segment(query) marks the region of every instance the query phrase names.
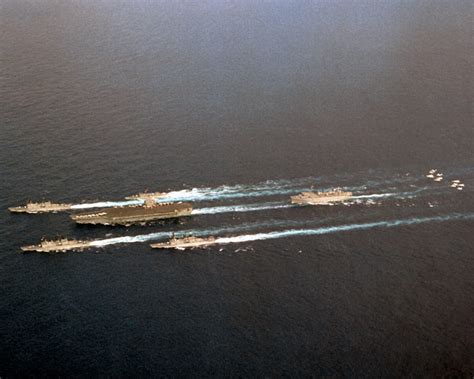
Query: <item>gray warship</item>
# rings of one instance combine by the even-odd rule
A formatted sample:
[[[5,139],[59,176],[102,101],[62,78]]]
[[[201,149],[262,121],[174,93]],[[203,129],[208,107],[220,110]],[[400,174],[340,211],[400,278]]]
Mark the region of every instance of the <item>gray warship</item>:
[[[162,243],[157,243],[149,245],[153,248],[174,249],[183,250],[187,248],[204,247],[211,245],[216,244],[217,238],[213,237],[199,238],[201,237],[187,236],[189,237],[177,238],[174,237],[167,241]]]
[[[142,192],[144,193],[140,193],[132,195],[125,197],[125,199],[130,200],[146,200],[151,198],[154,199],[160,198],[166,196],[166,193],[160,192],[152,192],[150,193],[146,192]]]
[[[343,191],[339,189],[335,189],[331,191],[319,192],[303,192],[297,195],[291,197],[291,203],[301,205],[328,205],[347,200],[351,199],[353,195],[352,192]]]
[[[147,198],[144,205],[125,206],[121,207],[106,208],[90,212],[82,213],[71,215],[72,220],[79,224],[125,225],[126,226],[136,224],[164,219],[176,218],[191,215],[192,211],[192,204],[183,202],[169,203],[156,203],[153,198]]]
[[[65,238],[63,238],[56,240],[43,240],[40,244],[36,245],[32,245],[21,247],[22,252],[34,252],[51,253],[64,252],[70,250],[76,251],[80,251],[91,246],[89,241],[73,240]]]
[[[40,213],[55,212],[69,210],[72,204],[62,203],[57,204],[49,201],[44,202],[39,202],[41,203],[33,202],[28,202],[25,206],[21,206],[13,207],[8,208],[10,212],[17,213],[28,213],[33,214]]]

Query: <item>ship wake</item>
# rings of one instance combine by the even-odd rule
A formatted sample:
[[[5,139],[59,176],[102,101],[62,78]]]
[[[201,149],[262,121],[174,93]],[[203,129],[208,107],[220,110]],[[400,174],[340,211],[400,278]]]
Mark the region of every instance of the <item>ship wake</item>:
[[[327,191],[333,188],[329,183],[335,183],[341,186],[347,191],[358,192],[368,190],[382,190],[388,186],[393,185],[398,186],[410,183],[415,183],[421,178],[413,176],[401,176],[381,178],[368,178],[364,180],[356,180],[348,176],[342,176],[338,178],[311,177],[288,180],[271,180],[255,184],[224,185],[213,188],[209,187],[186,189],[169,192],[154,200],[158,203],[163,202],[192,201],[190,202],[222,201],[235,199],[261,197],[292,195],[308,191]],[[144,204],[144,200],[140,199],[133,200],[92,202],[71,205],[71,209],[82,209],[115,207]]]
[[[282,209],[295,207],[295,205],[290,204],[286,202],[270,202],[266,203],[262,203],[246,204],[238,205],[222,206],[199,208],[192,210],[192,215],[220,214],[222,213],[247,212],[269,210]]]
[[[228,227],[190,230],[174,232],[160,232],[134,236],[128,236],[91,241],[90,246],[101,247],[120,244],[140,243],[167,239],[173,236],[180,238],[188,235],[192,235],[201,237],[216,236],[228,233],[235,233],[254,230],[259,228],[278,227],[290,227],[293,229],[271,231],[262,233],[248,234],[226,237],[218,237],[214,244],[224,244],[248,242],[262,240],[278,239],[297,236],[305,236],[329,234],[333,233],[363,230],[378,228],[389,228],[414,225],[435,222],[459,221],[474,220],[474,213],[452,213],[444,215],[428,217],[415,217],[403,219],[388,220],[315,227],[315,225],[327,222],[333,222],[341,218],[336,218],[320,220],[295,221],[289,220],[273,220],[268,222],[254,223]],[[312,224],[313,227],[296,229],[296,227],[307,226]]]
[[[442,216],[418,218],[403,219],[354,224],[349,224],[309,229],[293,229],[280,231],[276,231],[264,233],[249,234],[229,237],[220,237],[216,239],[215,244],[220,244],[239,243],[263,240],[277,239],[290,237],[319,235],[342,232],[364,230],[379,228],[389,228],[414,225],[426,223],[441,222],[461,220],[474,220],[474,213],[464,214],[459,214],[455,213]]]

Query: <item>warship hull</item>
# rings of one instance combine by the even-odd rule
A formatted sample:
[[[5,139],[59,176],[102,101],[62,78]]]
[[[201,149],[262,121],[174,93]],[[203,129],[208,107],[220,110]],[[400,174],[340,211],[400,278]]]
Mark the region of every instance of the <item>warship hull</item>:
[[[174,249],[181,250],[193,248],[199,248],[199,247],[203,248],[212,245],[216,244],[216,238],[212,237],[208,237],[210,238],[206,238],[178,239],[173,241],[169,241],[162,243],[151,244],[150,246],[153,248],[166,249]]]
[[[76,223],[81,224],[119,225],[125,226],[159,220],[177,218],[191,215],[193,206],[189,203],[174,203],[172,204],[158,204],[154,206],[139,206],[119,207],[103,209],[93,212],[81,213],[70,216]]]
[[[142,199],[147,199],[151,198],[154,199],[163,197],[167,194],[166,193],[158,192],[154,192],[152,193],[141,193],[125,197],[125,199],[130,200]]]
[[[304,192],[298,195],[291,196],[291,203],[299,205],[330,205],[348,200],[352,198],[353,194],[350,192],[337,192],[318,192],[316,193]]]
[[[344,201],[348,200],[352,197],[350,196],[337,196],[325,198],[303,199],[296,197],[298,196],[293,196],[291,199],[292,204],[307,205],[330,205],[330,204]]]
[[[89,242],[83,241],[79,241],[73,242],[71,241],[67,243],[59,243],[53,242],[45,244],[33,245],[21,247],[22,252],[29,252],[50,253],[60,253],[68,251],[81,251],[91,246]]]
[[[71,208],[71,204],[65,204],[63,205],[44,206],[36,207],[22,206],[14,207],[10,207],[8,208],[10,212],[15,213],[26,213],[30,214],[45,213],[54,213],[62,211],[70,210]]]

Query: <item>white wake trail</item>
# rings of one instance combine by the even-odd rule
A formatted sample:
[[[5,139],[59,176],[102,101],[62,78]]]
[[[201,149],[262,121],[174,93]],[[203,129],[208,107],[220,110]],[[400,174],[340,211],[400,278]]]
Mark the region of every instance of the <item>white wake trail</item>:
[[[292,204],[289,201],[285,202],[275,202],[246,204],[225,206],[208,207],[195,209],[192,211],[192,215],[219,214],[223,213],[246,212],[280,209],[291,208],[297,207],[300,205]],[[399,193],[389,193],[371,194],[354,196],[350,199],[359,200],[372,199],[393,197],[398,196],[402,196],[416,193],[415,192]],[[339,203],[335,203],[336,206]]]
[[[100,202],[90,203],[76,204],[71,206],[70,209],[86,209],[97,208],[118,207],[135,205],[139,205],[144,203],[144,201],[142,200],[129,200],[127,201],[110,201]]]
[[[254,184],[223,185],[218,187],[212,188],[209,187],[186,189],[167,192],[163,197],[155,199],[157,203],[175,201],[191,201],[195,202],[232,199],[296,194],[300,192],[328,190],[333,188],[321,183],[322,177],[308,177],[304,178],[287,180],[271,180]],[[107,201],[73,204],[70,209],[80,209],[101,208],[144,204],[144,200]],[[391,178],[375,180],[369,179],[363,184],[348,185],[344,184],[343,188],[351,191],[366,190],[368,186],[376,186],[382,184],[395,183],[409,181],[415,178]],[[334,183],[338,183],[338,178],[334,178]],[[348,178],[344,178],[344,183],[347,183]],[[313,188],[318,184],[321,188]]]
[[[310,229],[294,229],[282,231],[277,231],[265,233],[260,233],[229,237],[220,237],[214,242],[217,244],[223,244],[249,242],[251,241],[275,239],[297,236],[303,236],[318,235],[341,232],[348,231],[363,230],[375,228],[388,228],[400,226],[405,226],[433,222],[440,222],[460,220],[474,220],[474,213],[468,214],[452,214],[444,216],[405,219],[388,221],[384,221],[355,224],[350,224]]]
[[[216,227],[204,229],[196,229],[176,231],[160,232],[131,236],[127,236],[103,239],[99,240],[91,241],[91,246],[96,246],[100,247],[118,244],[125,244],[136,243],[159,240],[163,240],[172,236],[183,237],[188,235],[201,236],[217,235],[227,233],[236,233],[246,231],[251,231],[259,228],[280,227],[292,227],[312,225],[333,221],[339,219],[338,217],[331,217],[333,218],[320,219],[316,221],[314,220],[293,221],[289,220],[270,220],[262,222],[258,222],[243,224],[235,226],[230,226]]]
[[[381,193],[379,194],[374,194],[358,195],[352,196],[351,199],[367,199],[382,198],[391,197],[399,195],[400,194],[394,193]]]
[[[235,243],[295,236],[315,235],[366,229],[385,227],[391,227],[409,225],[431,222],[437,222],[461,220],[474,220],[474,213],[462,214],[454,213],[449,215],[429,217],[393,220],[365,223],[339,225],[307,229],[295,229],[228,237],[219,237],[216,242],[218,244]],[[324,222],[333,221],[338,218],[329,219],[297,221],[285,220],[272,220],[267,222],[244,224],[244,225],[216,228],[187,230],[172,232],[161,232],[132,236],[127,236],[91,241],[90,246],[103,247],[111,245],[120,244],[140,243],[144,242],[167,239],[173,236],[180,237],[189,235],[200,236],[206,236],[217,235],[227,233],[234,233],[253,230],[258,228],[275,227],[293,227],[311,225]]]
[[[251,204],[234,205],[228,206],[221,206],[202,208],[195,209],[192,211],[192,215],[219,214],[224,213],[243,212],[247,212],[278,209],[295,207],[293,205],[288,203],[280,202],[268,202],[270,203],[265,203],[257,204],[259,203]]]
[[[175,201],[202,201],[226,199],[253,197],[259,197],[275,195],[289,195],[312,190],[309,188],[298,188],[294,189],[285,189],[258,191],[254,192],[228,193],[219,194],[219,193],[189,190],[175,191],[170,192],[163,197],[155,200],[157,203]],[[113,201],[108,201],[91,203],[75,204],[70,207],[74,210],[97,208],[118,207],[136,205],[141,205],[145,201],[139,200]],[[228,207],[222,207],[202,208],[202,212],[197,208],[193,214],[208,214],[204,212],[225,213],[229,212],[225,209],[231,209],[232,205]],[[353,196],[354,199],[372,198],[396,196],[398,194],[392,193],[385,194],[374,194]],[[240,210],[239,206],[235,206],[235,212],[246,210]],[[211,211],[212,208],[216,211]],[[246,205],[241,206],[245,207]]]

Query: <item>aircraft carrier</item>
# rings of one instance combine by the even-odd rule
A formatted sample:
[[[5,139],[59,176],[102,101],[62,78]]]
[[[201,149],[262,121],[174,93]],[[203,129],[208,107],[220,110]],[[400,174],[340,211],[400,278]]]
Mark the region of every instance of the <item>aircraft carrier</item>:
[[[21,247],[22,252],[34,252],[51,253],[64,252],[70,250],[76,251],[80,251],[91,246],[89,241],[85,241],[75,240],[64,238],[56,240],[43,240],[40,244],[36,245],[32,245]]]
[[[82,213],[71,215],[71,217],[76,223],[81,224],[122,225],[127,226],[135,224],[164,219],[175,218],[192,215],[192,204],[183,202],[171,203],[157,203],[151,198],[146,200],[144,205],[107,208],[91,212]]]
[[[151,244],[150,246],[153,248],[174,249],[183,250],[187,248],[204,247],[215,244],[217,239],[213,237],[202,238],[190,236],[189,237],[177,238],[174,237],[167,241],[162,243]]]
[[[57,204],[49,201],[45,201],[47,202],[42,202],[38,203],[34,202],[28,202],[25,206],[21,206],[13,207],[8,208],[10,212],[17,213],[28,213],[33,214],[40,213],[55,212],[69,210],[72,204],[63,203]]]
[[[328,205],[343,201],[348,200],[353,196],[352,192],[347,192],[336,189],[335,190],[323,192],[303,192],[297,195],[291,197],[291,203],[301,205]]]

